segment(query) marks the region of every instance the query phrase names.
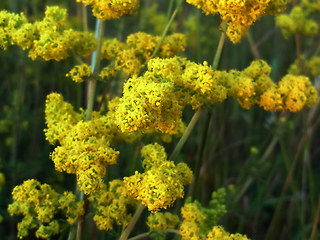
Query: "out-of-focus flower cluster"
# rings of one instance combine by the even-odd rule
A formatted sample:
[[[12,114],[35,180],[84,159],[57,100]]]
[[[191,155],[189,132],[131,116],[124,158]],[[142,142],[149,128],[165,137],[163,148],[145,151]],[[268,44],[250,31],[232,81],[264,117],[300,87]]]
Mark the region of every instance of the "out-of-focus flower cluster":
[[[301,55],[298,62],[298,60],[297,60],[292,64],[290,66],[288,70],[288,73],[294,75],[306,74],[309,76],[317,77],[320,73],[320,57],[318,56],[313,56],[308,59],[303,55]]]
[[[187,0],[188,3],[200,8],[207,14],[219,14],[222,20],[226,22],[227,26],[226,33],[230,40],[234,43],[238,42],[246,33],[250,25],[251,25],[257,20],[267,14],[274,15],[278,14],[284,10],[287,4],[288,0]]]
[[[116,0],[77,0],[77,2],[81,2],[86,5],[91,5],[93,14],[96,18],[103,20],[118,18],[126,14],[132,14],[134,10],[138,8],[139,6],[139,0],[120,0],[122,1]]]
[[[130,220],[131,220],[132,214],[130,213],[130,209],[134,209],[137,205],[138,201],[130,197],[126,194],[126,190],[122,180],[114,180],[109,182],[109,187],[105,186],[100,190],[92,194],[89,199],[93,203],[95,210],[95,214],[93,218],[99,230],[109,230],[113,228],[113,224],[115,224],[122,227],[122,228],[126,227]]]
[[[37,181],[33,179],[26,181],[21,185],[15,187],[12,193],[14,202],[8,206],[9,215],[23,215],[22,221],[18,223],[18,237],[21,238],[26,237],[31,229],[36,229],[36,238],[48,238],[51,236],[59,233],[59,220],[54,218],[59,214],[63,214],[69,224],[73,224],[80,216],[84,214],[83,202],[77,202],[74,194],[67,192],[60,194],[55,191],[47,184],[41,184]]]
[[[288,110],[292,112],[300,111],[304,106],[311,106],[317,103],[318,99],[318,94],[308,78],[303,76],[285,75],[278,84],[274,83],[270,78],[271,68],[267,63],[261,60],[252,62],[251,65],[242,71],[232,70],[228,72],[224,71],[213,71],[205,61],[203,65],[191,62],[184,58],[175,57],[166,59],[151,59],[148,63],[148,69],[141,77],[132,77],[124,84],[123,95],[120,99],[115,111],[116,121],[122,132],[145,131],[151,129],[156,129],[166,133],[173,133],[181,121],[182,111],[187,104],[191,104],[194,109],[201,107],[205,102],[215,103],[224,101],[228,96],[232,96],[238,100],[242,107],[249,109],[253,104],[257,104],[269,111],[284,111]]]
[[[0,11],[0,48],[6,49],[11,45],[17,44],[23,49],[29,49],[29,57],[33,59],[54,60],[59,61],[68,57],[73,52],[83,56],[88,56],[92,53],[96,46],[96,41],[92,33],[86,32],[80,32],[67,27],[67,10],[56,6],[47,6],[43,20],[30,23],[23,13],[19,14],[10,13],[4,10]]]
[[[136,171],[134,175],[124,178],[124,185],[129,195],[141,201],[143,205],[147,206],[149,211],[157,211],[161,209],[165,209],[173,204],[177,198],[182,198],[184,194],[184,186],[191,183],[192,177],[192,173],[188,166],[184,163],[180,163],[176,165],[171,161],[168,162],[164,147],[156,143],[142,147],[141,153],[144,158],[143,163],[144,173],[139,173]]]
[[[283,35],[287,38],[292,35],[297,33],[302,34],[308,36],[314,36],[318,34],[319,27],[318,23],[310,18],[311,13],[315,11],[320,11],[320,4],[318,0],[318,8],[307,0],[304,0],[300,6],[294,6],[291,10],[289,14],[281,14],[276,17],[276,26],[280,27]],[[311,8],[312,5],[315,8]]]

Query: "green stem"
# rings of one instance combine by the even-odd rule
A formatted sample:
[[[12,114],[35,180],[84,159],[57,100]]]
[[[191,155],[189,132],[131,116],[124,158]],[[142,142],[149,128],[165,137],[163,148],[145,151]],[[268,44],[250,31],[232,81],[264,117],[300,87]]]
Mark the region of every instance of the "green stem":
[[[174,150],[170,156],[169,159],[170,161],[174,161],[180,152],[182,148],[190,134],[196,123],[202,111],[200,108],[195,112],[195,113],[192,118],[186,129],[183,134],[179,141]]]
[[[253,54],[255,59],[258,60],[256,59],[261,59],[261,57],[258,49],[254,41],[251,33],[249,29],[246,35],[251,49],[252,53]]]
[[[95,38],[96,36],[98,42],[97,44],[97,48],[93,53],[91,59],[91,67],[93,74],[93,76],[95,76],[98,71],[99,71],[101,51],[103,41],[104,27],[104,22],[99,21],[98,19],[96,23],[96,27]],[[85,121],[89,121],[91,118],[92,113],[94,104],[95,93],[96,81],[95,77],[93,77],[91,79],[90,77],[87,87],[87,108],[85,117]],[[68,239],[69,240],[73,240],[75,235],[76,236],[76,240],[82,240],[82,232],[84,215],[78,219],[77,224],[77,228],[72,228],[69,234]],[[79,201],[83,201],[84,199],[84,195],[83,191],[79,191],[79,190],[76,186],[76,192],[79,197]],[[76,235],[75,233],[76,230]]]
[[[145,207],[141,204],[140,204],[136,210],[133,216],[125,230],[122,233],[119,239],[120,240],[127,240],[136,223],[141,215]]]
[[[83,30],[86,32],[88,32],[88,22],[87,11],[87,7],[83,4],[81,4],[82,16],[82,20]]]
[[[158,52],[163,41],[169,29],[169,28],[171,25],[178,11],[178,9],[175,9],[175,10],[172,15],[164,30],[158,43],[157,44],[157,45],[152,55],[151,54],[151,58],[155,57]]]
[[[226,36],[224,32],[222,32],[220,38],[218,46],[216,52],[213,62],[212,67],[213,70],[216,70],[218,67],[218,65],[220,61],[221,55],[225,40]]]
[[[103,42],[104,26],[104,22],[99,20],[98,19],[97,29],[99,29],[98,36],[97,50],[93,53],[92,58],[92,62],[91,67],[93,74],[93,76],[95,76],[99,70],[100,64],[101,50]],[[93,110],[95,94],[96,82],[97,81],[95,77],[89,78],[88,87],[87,107],[85,120],[88,121],[91,119],[91,115]]]
[[[206,142],[208,134],[209,126],[212,114],[207,112],[206,115],[205,123],[203,128],[202,137],[200,145],[199,157],[197,161],[196,162],[194,174],[194,180],[195,178],[192,194],[192,199],[195,200],[197,195],[199,192],[199,182],[200,170],[203,162],[203,158],[205,150]]]
[[[199,108],[192,118],[188,126],[179,141],[174,150],[169,158],[169,160],[174,161],[180,152],[184,144],[189,136],[199,117],[202,111],[200,108]],[[220,59],[223,47],[225,40],[225,34],[222,32],[218,46],[216,52],[213,63],[212,68],[214,70],[216,70]]]
[[[310,240],[315,240],[315,238],[317,231],[317,227],[319,222],[320,210],[320,198],[319,198],[317,210],[315,216],[315,218],[313,224],[311,235]]]

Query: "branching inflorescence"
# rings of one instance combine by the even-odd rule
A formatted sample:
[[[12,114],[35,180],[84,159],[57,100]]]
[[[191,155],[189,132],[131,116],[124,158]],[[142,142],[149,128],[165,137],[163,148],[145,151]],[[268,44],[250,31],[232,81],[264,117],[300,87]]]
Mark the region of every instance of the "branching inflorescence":
[[[46,128],[44,132],[49,143],[55,146],[51,156],[57,171],[76,175],[78,189],[86,195],[93,213],[93,218],[99,230],[110,230],[117,226],[123,229],[129,225],[133,218],[133,210],[142,204],[151,212],[146,223],[152,231],[164,231],[178,227],[182,239],[236,239],[247,240],[247,236],[227,233],[217,222],[226,212],[225,200],[226,194],[224,188],[214,192],[208,208],[203,208],[199,202],[188,199],[181,209],[181,221],[178,215],[160,211],[171,207],[177,199],[185,197],[184,187],[193,181],[193,172],[186,163],[176,163],[168,159],[165,148],[153,139],[153,143],[141,147],[143,173],[136,171],[133,175],[105,182],[107,167],[117,163],[120,152],[115,150],[120,142],[132,143],[145,135],[154,136],[162,136],[163,142],[169,142],[171,135],[181,136],[185,128],[182,118],[182,114],[186,106],[190,105],[194,109],[201,109],[203,105],[221,103],[229,97],[235,98],[243,108],[248,109],[255,104],[267,111],[284,111],[297,112],[318,102],[318,93],[308,78],[293,70],[276,83],[270,79],[271,67],[263,60],[254,61],[242,71],[235,70],[223,71],[215,70],[205,61],[201,65],[176,55],[186,48],[184,34],[174,33],[163,38],[142,32],[138,32],[129,35],[123,43],[115,38],[102,39],[101,58],[109,64],[94,72],[89,63],[80,63],[74,67],[65,75],[78,83],[93,79],[108,80],[115,78],[118,73],[127,78],[124,83],[122,95],[108,98],[108,106],[105,112],[81,110],[77,112],[70,103],[65,102],[61,94],[53,92],[47,96],[45,110]],[[0,11],[0,47],[5,50],[11,45],[19,45],[23,49],[29,51],[29,57],[33,59],[54,60],[59,61],[75,53],[84,57],[89,56],[97,47],[97,42],[92,33],[75,31],[67,26],[67,10],[53,6],[46,8],[44,19],[32,23],[22,14],[15,14],[4,11]],[[54,191],[49,185],[40,183],[32,179],[13,189],[13,203],[9,205],[10,215],[23,215],[23,219],[18,225],[18,234],[20,238],[26,237],[31,229],[36,229],[37,238],[46,238],[59,233],[60,222],[54,218],[64,214],[67,223],[72,224],[85,213],[82,201],[76,201],[76,196],[69,192],[61,194]],[[234,44],[246,34],[249,26],[266,14],[275,15],[285,10],[287,0],[187,0],[187,2],[200,8],[207,14],[219,14],[227,25],[226,34]],[[134,13],[139,5],[139,0],[76,0],[92,7],[93,16],[103,21]],[[319,28],[296,6],[289,15],[278,15],[277,22],[285,35],[301,32],[312,35]],[[312,73],[319,74],[319,58],[315,58],[307,65]],[[304,24],[292,26],[292,22],[303,18]],[[309,2],[305,1],[305,7],[311,6]]]

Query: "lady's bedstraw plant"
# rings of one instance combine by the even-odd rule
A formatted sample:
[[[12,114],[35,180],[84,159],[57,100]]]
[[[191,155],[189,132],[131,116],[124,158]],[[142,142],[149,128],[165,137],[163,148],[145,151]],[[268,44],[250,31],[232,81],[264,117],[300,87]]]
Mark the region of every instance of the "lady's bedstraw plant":
[[[24,239],[33,229],[37,238],[48,238],[52,235],[59,234],[63,225],[73,224],[80,218],[84,219],[84,214],[92,216],[99,230],[123,229],[120,240],[128,237],[145,206],[150,212],[147,222],[150,231],[140,236],[163,237],[162,233],[172,232],[181,235],[182,239],[231,239],[249,239],[244,235],[227,233],[222,226],[218,226],[218,221],[226,212],[225,199],[228,193],[223,188],[213,193],[208,208],[203,208],[199,202],[187,199],[179,215],[164,211],[172,206],[177,199],[184,197],[184,187],[192,182],[193,173],[186,163],[176,163],[168,157],[165,148],[156,142],[143,146],[141,150],[143,172],[136,171],[133,175],[105,182],[107,166],[116,164],[120,153],[116,148],[116,143],[140,141],[144,135],[157,136],[166,142],[170,141],[172,135],[181,136],[186,128],[182,120],[183,109],[189,104],[194,109],[199,109],[205,104],[221,103],[229,97],[236,98],[242,107],[248,109],[255,104],[269,111],[286,111],[297,112],[306,107],[310,107],[318,102],[318,94],[307,77],[294,74],[287,74],[277,84],[270,79],[271,68],[264,60],[254,61],[242,71],[233,70],[227,71],[214,70],[206,61],[200,65],[176,54],[186,48],[183,34],[175,33],[171,35],[160,37],[141,32],[130,34],[123,43],[115,38],[105,40],[101,34],[96,40],[91,32],[81,32],[68,28],[66,9],[53,6],[46,8],[43,20],[31,22],[23,13],[17,14],[0,11],[0,47],[5,50],[11,45],[18,45],[29,52],[29,57],[33,59],[54,60],[59,61],[74,54],[86,57],[96,50],[97,58],[95,63],[82,63],[73,67],[65,76],[76,82],[103,80],[111,81],[121,71],[128,79],[124,82],[122,95],[108,100],[106,113],[87,110],[78,110],[64,100],[62,95],[54,92],[48,95],[46,100],[45,115],[47,127],[44,131],[49,143],[56,146],[51,155],[56,170],[75,175],[78,187],[85,195],[90,204],[89,212],[84,208],[82,200],[78,201],[73,193],[67,192],[59,194],[49,186],[32,179],[13,189],[13,202],[8,208],[10,215],[23,215],[23,219],[18,225],[18,236]],[[287,0],[208,0],[187,0],[187,2],[200,8],[207,14],[219,14],[227,26],[226,33],[233,43],[238,42],[246,33],[249,26],[266,14],[276,15],[285,9]],[[139,0],[76,0],[86,5],[90,5],[94,16],[103,22],[139,11]],[[280,15],[276,23],[281,25],[285,17]],[[285,32],[306,30],[288,28]],[[99,67],[102,58],[107,65]],[[94,99],[94,88],[88,98]],[[80,240],[81,231],[77,233]]]

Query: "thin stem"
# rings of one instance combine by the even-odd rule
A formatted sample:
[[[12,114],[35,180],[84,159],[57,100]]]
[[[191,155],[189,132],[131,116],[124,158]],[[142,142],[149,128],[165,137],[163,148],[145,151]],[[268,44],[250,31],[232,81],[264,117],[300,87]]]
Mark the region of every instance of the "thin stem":
[[[88,30],[88,22],[87,11],[87,7],[83,4],[81,4],[82,16],[82,21],[83,29],[86,33]]]
[[[314,240],[316,235],[318,223],[319,222],[320,208],[320,198],[319,198],[317,210],[315,217],[315,218],[312,229],[310,240]]]
[[[220,38],[218,46],[216,52],[213,62],[212,67],[213,70],[216,70],[218,67],[218,65],[220,61],[221,55],[225,40],[226,36],[224,32],[222,32]]]
[[[196,123],[202,111],[200,108],[195,112],[195,113],[192,118],[186,129],[183,134],[179,141],[174,150],[169,158],[170,161],[174,161],[180,152],[182,148],[190,134]]]
[[[166,232],[174,233],[175,234],[180,235],[180,234],[179,230],[173,229],[166,229]]]
[[[145,207],[141,204],[140,204],[136,210],[133,216],[125,230],[122,233],[119,239],[120,240],[127,240],[136,223],[141,215]]]
[[[142,238],[148,237],[151,233],[152,232],[145,232],[147,233],[143,233],[131,238],[128,239],[130,240],[136,240]]]
[[[196,162],[194,174],[194,184],[193,188],[192,199],[195,200],[197,195],[199,191],[199,182],[200,170],[203,163],[203,158],[205,150],[206,142],[208,134],[209,126],[212,115],[209,111],[209,113],[207,112],[202,134],[201,144],[200,145],[199,157],[197,161]]]
[[[167,23],[169,21],[171,10],[172,12],[173,4],[174,0],[170,0],[168,9],[167,14]]]
[[[175,9],[175,10],[172,15],[162,34],[160,39],[152,55],[151,54],[151,58],[155,57],[156,53],[157,54],[164,39],[164,38],[166,35],[178,11],[178,9]]]
[[[97,49],[92,55],[92,59],[91,68],[94,76],[96,75],[99,70],[100,65],[100,61],[101,51],[103,40],[104,26],[104,22],[97,20],[96,30],[99,29],[98,30],[98,35],[97,32],[96,33],[98,41],[97,45]],[[87,104],[86,116],[85,120],[88,121],[91,119],[91,115],[93,110],[94,100],[95,94],[96,82],[97,80],[93,77],[94,78],[90,78],[88,83]]]
[[[96,27],[95,36],[98,42],[97,44],[97,48],[93,53],[91,57],[91,68],[93,73],[93,77],[98,72],[100,64],[100,60],[102,44],[103,40],[104,28],[104,22],[101,21],[97,19],[96,23]],[[85,117],[85,121],[89,121],[91,118],[91,116],[93,109],[95,94],[96,80],[94,77],[90,78],[87,87],[87,109]],[[77,223],[76,234],[76,240],[82,240],[82,232],[83,226],[84,216],[83,216],[78,219]],[[77,188],[76,189],[77,195],[79,195],[79,200],[82,201],[84,200],[84,193]],[[74,234],[75,228],[72,228],[72,229],[69,234],[68,240],[70,240],[74,239]]]
[[[254,41],[250,31],[249,29],[246,35],[251,49],[252,53],[253,54],[255,59],[261,59],[261,57],[258,49],[257,46]]]

